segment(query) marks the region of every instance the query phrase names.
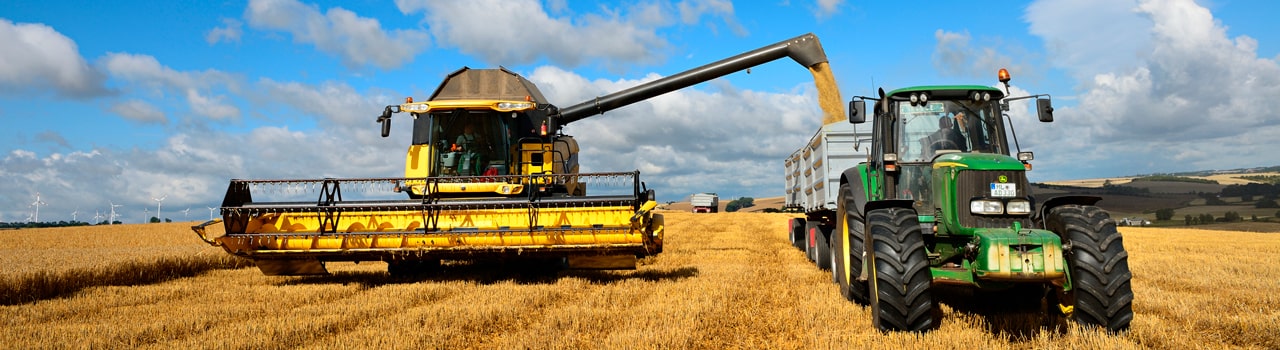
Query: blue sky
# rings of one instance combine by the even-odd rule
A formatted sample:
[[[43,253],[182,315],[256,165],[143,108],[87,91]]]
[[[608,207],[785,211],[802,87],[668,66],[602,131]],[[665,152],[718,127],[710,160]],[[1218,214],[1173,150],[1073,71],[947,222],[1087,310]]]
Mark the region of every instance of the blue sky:
[[[1271,1],[1077,1],[896,3],[840,0],[753,2],[707,0],[596,2],[505,0],[458,1],[270,1],[187,2],[9,1],[0,12],[0,221],[22,221],[34,215],[35,192],[41,193],[40,221],[87,220],[119,203],[119,220],[138,223],[162,195],[164,218],[200,220],[221,200],[229,178],[383,177],[401,175],[407,132],[381,138],[373,118],[387,105],[411,96],[424,99],[446,74],[462,67],[506,67],[534,80],[554,104],[565,106],[809,32],[821,38],[844,98],[910,85],[958,83],[995,84],[995,70],[1010,67],[1015,92],[1053,95],[1057,122],[1041,125],[1026,109],[1011,112],[1022,147],[1037,153],[1032,181],[1118,176],[1144,173],[1279,165],[1280,138],[1280,38],[1274,20],[1280,6]],[[728,198],[782,195],[782,159],[810,137],[822,122],[811,75],[793,61],[781,60],[576,123],[565,128],[581,142],[583,171],[642,170],[642,179],[666,201],[709,190]]]

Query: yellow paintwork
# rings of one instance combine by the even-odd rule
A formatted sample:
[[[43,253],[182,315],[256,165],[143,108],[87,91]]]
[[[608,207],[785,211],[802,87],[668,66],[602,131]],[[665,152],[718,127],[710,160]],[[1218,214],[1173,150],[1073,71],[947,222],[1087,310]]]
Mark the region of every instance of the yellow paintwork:
[[[991,244],[990,249],[997,254],[991,254],[987,256],[987,266],[989,270],[979,276],[983,280],[1051,280],[1065,277],[1065,268],[1060,246],[1053,244],[1044,244],[1039,246],[1041,251],[1028,251],[1024,253],[1018,253],[1005,243],[998,242]]]
[[[526,101],[504,100],[438,100],[434,101],[418,102],[400,104],[401,111],[416,113],[427,113],[434,109],[487,109],[502,112],[514,112],[530,110],[536,107],[533,102]]]
[[[261,257],[299,255],[322,255],[327,260],[369,260],[369,256],[359,254],[393,251],[407,252],[454,251],[471,251],[480,252],[497,249],[564,250],[586,250],[606,248],[630,251],[644,255],[655,253],[664,233],[661,215],[648,213],[657,205],[656,201],[648,201],[636,212],[629,206],[558,208],[544,208],[536,210],[537,228],[530,229],[530,209],[492,209],[458,210],[439,215],[437,224],[440,230],[429,232],[416,231],[423,227],[423,213],[418,211],[346,212],[342,214],[335,234],[318,233],[320,220],[316,213],[263,214],[251,218],[244,234],[227,235],[209,240],[233,254],[249,257]]]
[[[957,162],[938,162],[933,164],[933,169],[937,169],[945,167],[956,167],[967,168],[969,165]]]

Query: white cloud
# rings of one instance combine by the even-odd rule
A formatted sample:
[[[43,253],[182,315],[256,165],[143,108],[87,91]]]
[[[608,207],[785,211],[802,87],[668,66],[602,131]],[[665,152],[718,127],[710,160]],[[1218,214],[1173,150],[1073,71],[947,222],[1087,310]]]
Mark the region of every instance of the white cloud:
[[[76,98],[94,97],[104,95],[110,92],[103,84],[103,76],[92,68],[80,54],[74,41],[45,24],[20,23],[16,24],[4,19],[0,19],[0,63],[0,91],[26,93],[33,87],[52,90],[59,95]]]
[[[594,59],[618,66],[626,62],[652,63],[660,60],[668,43],[655,33],[655,27],[666,25],[665,16],[656,16],[654,12],[667,13],[660,7],[641,5],[629,9],[626,15],[606,9],[604,14],[589,14],[576,17],[550,15],[540,2],[535,0],[504,0],[450,1],[397,0],[397,5],[402,12],[409,14],[422,12],[433,36],[441,46],[451,46],[487,62],[506,65],[525,64],[544,58],[562,66],[574,67]]]
[[[1151,44],[1150,30],[1152,23],[1150,19],[1137,11],[1137,0],[1046,0],[1035,2],[1027,7],[1024,18],[1029,24],[1030,33],[1044,38],[1049,63],[1074,73],[1077,79],[1087,80],[1094,75],[1117,70],[1135,68],[1142,53],[1150,52]]]
[[[723,0],[684,0],[676,4],[683,24],[690,25],[696,24],[700,22],[702,16],[708,14],[712,16],[721,18],[734,34],[744,36],[748,34],[747,30],[737,22],[734,16],[734,8],[731,1]],[[716,29],[713,25],[712,30]]]
[[[127,119],[143,123],[150,123],[167,124],[167,119],[164,113],[158,108],[144,101],[134,99],[124,101],[112,104],[109,110],[113,113],[120,115]]]
[[[1224,26],[1208,10],[1189,0],[1142,1],[1132,8],[1137,11],[1133,17],[1105,17],[1116,20],[1125,19],[1128,23],[1111,23],[1094,27],[1076,24],[1070,27],[1045,26],[1032,22],[1047,43],[1072,42],[1072,48],[1084,53],[1114,51],[1116,40],[1091,41],[1086,39],[1111,35],[1128,37],[1121,42],[1143,42],[1146,49],[1123,65],[1108,61],[1118,56],[1105,54],[1092,58],[1081,56],[1064,58],[1070,74],[1083,77],[1077,106],[1059,107],[1055,124],[1024,129],[1030,134],[1059,136],[1028,139],[1023,145],[1036,145],[1055,156],[1037,158],[1059,167],[1108,168],[1116,175],[1185,170],[1238,168],[1274,164],[1274,158],[1258,152],[1280,148],[1280,119],[1274,118],[1280,108],[1280,65],[1275,59],[1259,58],[1255,40],[1244,35],[1229,39]],[[1075,2],[1034,4],[1028,11],[1049,8],[1069,14]],[[1116,33],[1115,28],[1139,28],[1136,32]],[[1028,15],[1032,19],[1046,18],[1039,15]]]
[[[216,70],[194,71],[177,71],[161,64],[154,57],[147,55],[120,53],[110,53],[99,59],[99,63],[112,77],[154,90],[156,95],[162,98],[169,95],[184,97],[191,113],[215,120],[226,120],[238,118],[240,114],[239,108],[226,102],[227,96],[219,94],[212,94],[213,91],[238,92],[240,83],[238,77]],[[159,121],[164,119],[163,112],[150,104],[142,106],[143,101],[135,100],[119,103],[112,107],[112,111],[133,120],[140,121]]]
[[[243,33],[242,26],[243,25],[240,21],[233,19],[225,18],[222,19],[223,25],[210,30],[206,37],[206,41],[211,45],[221,42],[239,42]]]
[[[950,32],[938,29],[935,33],[936,46],[932,57],[933,65],[942,76],[975,77],[991,77],[994,67],[1008,68],[1014,75],[1023,72],[1022,66],[1013,64],[1013,59],[1003,54],[991,47],[975,47],[970,44],[971,36],[967,31],[962,33]]]
[[[246,10],[245,17],[251,27],[286,31],[292,35],[295,42],[314,44],[319,50],[339,57],[345,66],[354,68],[370,64],[386,69],[396,68],[412,60],[415,55],[429,46],[429,39],[425,32],[414,30],[402,30],[384,31],[378,20],[359,16],[353,12],[342,8],[334,7],[322,13],[316,5],[305,4],[294,0],[251,0]],[[492,20],[484,23],[491,24]]]
[[[820,18],[824,18],[832,16],[838,12],[840,6],[845,0],[817,0],[817,4],[818,6],[815,12],[816,17]]]
[[[821,123],[823,113],[818,108],[815,88],[806,84],[783,93],[740,90],[722,81],[712,81],[714,89],[686,88],[570,124],[564,132],[575,136],[580,143],[583,171],[597,172],[642,170],[641,178],[665,200],[677,200],[688,194],[719,188],[724,196],[771,196],[780,193],[783,186],[782,160],[811,137]],[[660,78],[652,74],[641,80],[587,80],[576,74],[553,67],[540,67],[529,76],[553,102],[560,103],[562,107]]]

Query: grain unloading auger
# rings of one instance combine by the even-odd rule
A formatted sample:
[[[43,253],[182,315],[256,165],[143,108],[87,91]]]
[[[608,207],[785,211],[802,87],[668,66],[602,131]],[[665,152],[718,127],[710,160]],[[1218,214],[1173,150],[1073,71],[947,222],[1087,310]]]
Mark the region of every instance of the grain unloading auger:
[[[392,114],[405,113],[412,115],[412,141],[406,156],[404,178],[286,180],[231,180],[221,210],[225,235],[213,238],[203,230],[218,219],[193,227],[202,239],[235,255],[253,259],[264,273],[271,275],[323,274],[325,261],[387,261],[392,275],[437,268],[442,260],[541,258],[563,259],[570,268],[632,269],[639,258],[662,252],[664,223],[661,214],[652,213],[657,197],[639,181],[639,172],[579,173],[577,141],[560,131],[564,125],[787,56],[811,70],[827,61],[816,36],[807,34],[562,109],[548,102],[532,82],[506,69],[461,69],[449,75],[426,101],[387,106],[378,118],[384,138],[390,134]],[[407,194],[407,199],[377,198],[395,192]]]

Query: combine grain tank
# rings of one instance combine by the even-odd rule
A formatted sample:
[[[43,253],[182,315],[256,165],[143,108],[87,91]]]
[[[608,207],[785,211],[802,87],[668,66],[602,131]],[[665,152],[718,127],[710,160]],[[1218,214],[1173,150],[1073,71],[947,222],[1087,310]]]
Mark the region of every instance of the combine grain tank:
[[[815,35],[806,34],[628,89],[584,101],[562,109],[548,101],[531,81],[504,69],[461,69],[448,76],[425,102],[406,99],[404,104],[386,106],[378,118],[384,138],[391,132],[393,114],[409,114],[411,123],[403,131],[413,134],[404,161],[404,177],[347,179],[231,180],[220,210],[226,235],[210,238],[203,229],[215,221],[192,227],[202,239],[235,255],[253,259],[264,273],[276,275],[324,274],[326,261],[386,261],[392,274],[428,271],[440,265],[442,259],[511,259],[538,258],[563,259],[570,268],[633,269],[639,258],[660,253],[663,247],[663,216],[651,212],[656,205],[655,192],[644,187],[637,172],[579,173],[579,143],[561,130],[567,124],[787,56],[814,71],[825,67],[826,57]]]

